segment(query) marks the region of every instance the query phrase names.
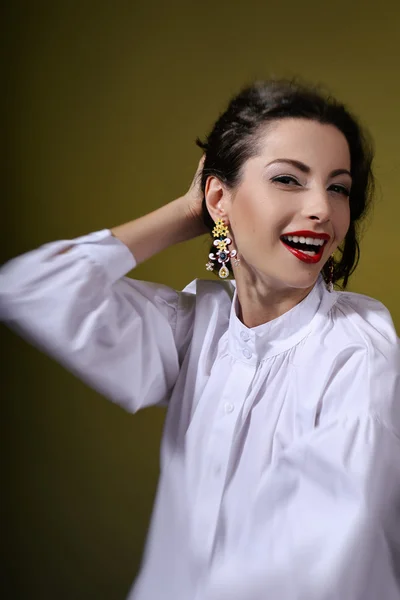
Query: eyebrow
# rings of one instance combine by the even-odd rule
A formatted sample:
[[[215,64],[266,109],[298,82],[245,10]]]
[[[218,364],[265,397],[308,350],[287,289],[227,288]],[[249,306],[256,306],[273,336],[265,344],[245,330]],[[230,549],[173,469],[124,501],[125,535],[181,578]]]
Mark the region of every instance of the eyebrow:
[[[289,164],[293,166],[303,172],[308,174],[311,172],[311,168],[305,164],[299,161],[291,159],[277,159],[265,165],[268,167],[273,164],[278,163],[284,163]],[[352,177],[350,172],[346,169],[337,169],[330,172],[330,177],[333,177],[344,174],[348,175]]]

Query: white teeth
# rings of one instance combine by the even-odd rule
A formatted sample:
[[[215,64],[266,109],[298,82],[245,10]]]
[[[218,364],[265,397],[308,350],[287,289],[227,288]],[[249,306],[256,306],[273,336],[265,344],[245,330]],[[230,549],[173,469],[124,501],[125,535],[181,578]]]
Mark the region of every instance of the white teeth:
[[[319,247],[324,245],[324,243],[325,243],[323,239],[315,238],[300,236],[295,236],[287,235],[289,236],[284,236],[282,237],[288,241],[296,243],[300,243]]]

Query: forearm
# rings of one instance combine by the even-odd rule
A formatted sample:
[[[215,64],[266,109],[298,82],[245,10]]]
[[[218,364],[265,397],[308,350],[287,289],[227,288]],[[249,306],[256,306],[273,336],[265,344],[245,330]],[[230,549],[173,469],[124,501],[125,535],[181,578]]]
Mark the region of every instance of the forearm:
[[[137,263],[141,263],[170,246],[193,238],[205,233],[203,226],[191,217],[187,209],[187,205],[183,197],[175,200],[144,216],[111,229],[112,234],[126,245],[132,253]]]

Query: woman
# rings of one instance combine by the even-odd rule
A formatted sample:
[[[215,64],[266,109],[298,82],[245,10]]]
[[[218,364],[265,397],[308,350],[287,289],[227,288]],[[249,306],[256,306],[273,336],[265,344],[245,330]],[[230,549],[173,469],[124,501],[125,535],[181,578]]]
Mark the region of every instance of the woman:
[[[137,600],[396,600],[400,599],[400,404],[398,340],[388,311],[379,302],[361,295],[331,289],[339,279],[345,286],[358,258],[357,228],[368,207],[372,183],[370,151],[358,123],[342,105],[310,88],[280,80],[252,85],[234,98],[202,145],[206,156],[188,194],[131,223],[71,240],[51,243],[14,260],[2,269],[1,306],[3,318],[99,391],[132,412],[144,406],[168,403],[159,487],[143,567],[129,598]],[[219,275],[218,280],[195,280],[181,293],[162,285],[122,277],[134,267],[166,247],[202,234],[212,229],[214,241],[206,267]]]

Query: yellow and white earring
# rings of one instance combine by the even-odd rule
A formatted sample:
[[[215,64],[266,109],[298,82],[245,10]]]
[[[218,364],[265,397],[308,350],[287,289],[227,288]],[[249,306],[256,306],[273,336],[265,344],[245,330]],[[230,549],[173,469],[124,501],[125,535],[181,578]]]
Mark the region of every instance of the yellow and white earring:
[[[215,262],[221,264],[218,274],[220,278],[224,279],[228,277],[230,272],[226,265],[232,259],[235,266],[239,266],[240,262],[240,258],[238,257],[236,249],[229,250],[228,246],[233,242],[229,236],[229,231],[222,219],[218,219],[212,232],[214,238],[216,238],[212,244],[218,249],[215,253],[211,252],[209,255],[209,261],[206,265],[206,269],[213,272],[216,267]]]

